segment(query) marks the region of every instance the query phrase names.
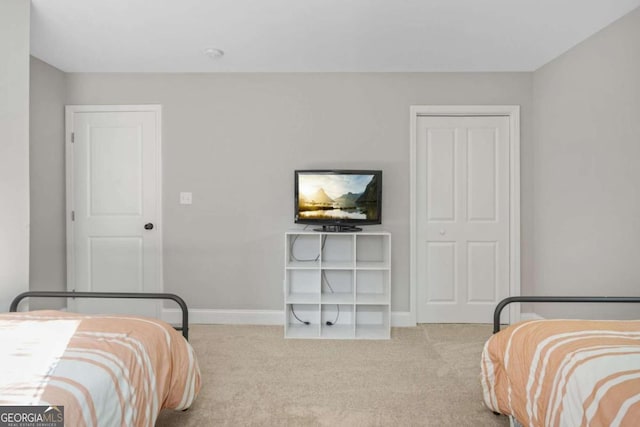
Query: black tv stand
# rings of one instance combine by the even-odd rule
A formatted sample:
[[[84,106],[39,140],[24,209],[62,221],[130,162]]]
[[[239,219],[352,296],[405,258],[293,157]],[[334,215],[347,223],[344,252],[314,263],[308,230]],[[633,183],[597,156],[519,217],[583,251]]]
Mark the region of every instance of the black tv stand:
[[[325,225],[321,227],[323,228],[317,228],[313,229],[314,231],[325,232],[357,232],[362,231],[362,228],[354,226],[346,225]]]

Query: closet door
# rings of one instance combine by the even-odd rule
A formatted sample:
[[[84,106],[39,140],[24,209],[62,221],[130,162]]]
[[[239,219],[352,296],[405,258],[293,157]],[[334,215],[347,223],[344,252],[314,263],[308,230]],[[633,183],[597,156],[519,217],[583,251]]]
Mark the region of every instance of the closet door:
[[[161,272],[162,241],[160,233],[160,159],[159,110],[145,111],[125,111],[101,107],[104,111],[94,111],[92,107],[74,106],[67,109],[70,140],[68,146],[71,167],[68,171],[69,187],[69,226],[70,233],[69,290],[103,292],[158,292],[162,291]],[[74,310],[93,313],[124,313],[156,316],[157,301],[128,300],[76,299],[69,302]]]
[[[509,295],[510,218],[509,128],[509,117],[482,116],[472,117],[423,116],[417,119],[416,139],[417,165],[417,274],[418,322],[437,323],[490,323],[496,303]]]

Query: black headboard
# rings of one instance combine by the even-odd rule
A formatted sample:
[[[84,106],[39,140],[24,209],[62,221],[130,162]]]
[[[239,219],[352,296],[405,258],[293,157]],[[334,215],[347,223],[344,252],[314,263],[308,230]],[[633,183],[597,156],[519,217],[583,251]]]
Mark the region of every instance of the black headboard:
[[[182,313],[182,326],[174,328],[182,332],[184,338],[188,340],[188,309],[184,300],[180,297],[174,294],[166,293],[138,293],[116,292],[91,292],[47,291],[29,291],[20,294],[14,298],[10,306],[10,312],[16,312],[19,304],[21,300],[32,297],[45,298],[114,298],[137,299],[158,299],[173,300],[180,306]]]
[[[621,297],[599,296],[542,296],[516,296],[514,297],[509,297],[499,302],[494,311],[493,330],[494,334],[500,331],[500,320],[501,312],[508,304],[515,303],[538,302],[542,302],[546,303],[550,302],[571,303],[579,302],[584,303],[640,303],[640,297]]]

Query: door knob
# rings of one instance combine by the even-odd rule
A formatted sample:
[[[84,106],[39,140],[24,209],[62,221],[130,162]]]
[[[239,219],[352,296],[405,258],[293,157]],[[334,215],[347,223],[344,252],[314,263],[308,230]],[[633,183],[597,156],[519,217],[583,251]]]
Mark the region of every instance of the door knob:
[[[443,229],[442,229],[439,231],[440,235],[445,235],[446,231]]]
[[[148,230],[152,230],[154,227],[153,223],[148,223],[144,225],[144,229]]]

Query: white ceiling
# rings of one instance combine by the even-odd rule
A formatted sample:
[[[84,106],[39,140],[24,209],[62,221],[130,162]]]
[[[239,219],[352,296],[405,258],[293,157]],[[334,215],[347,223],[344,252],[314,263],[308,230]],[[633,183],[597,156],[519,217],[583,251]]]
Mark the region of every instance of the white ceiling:
[[[32,0],[31,23],[31,51],[33,55],[67,72],[197,72],[428,71],[533,71],[640,5],[640,0]],[[209,47],[225,50],[224,58],[213,61],[202,52]]]

